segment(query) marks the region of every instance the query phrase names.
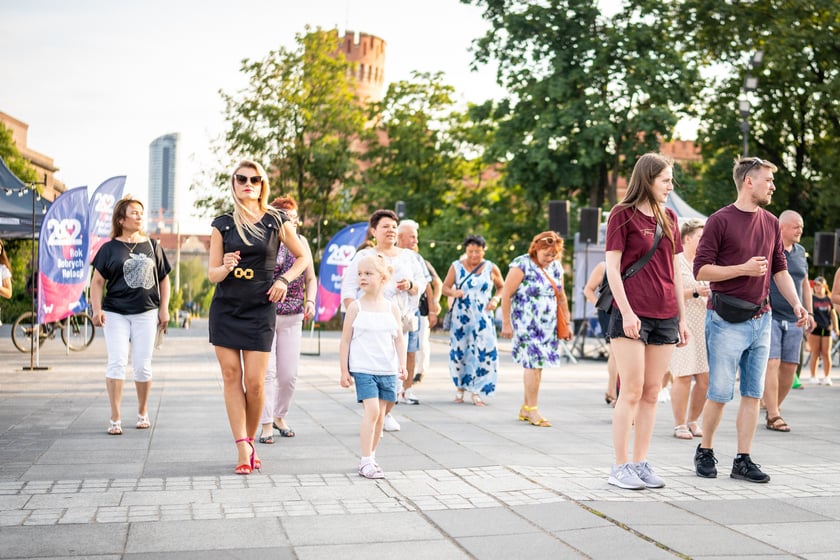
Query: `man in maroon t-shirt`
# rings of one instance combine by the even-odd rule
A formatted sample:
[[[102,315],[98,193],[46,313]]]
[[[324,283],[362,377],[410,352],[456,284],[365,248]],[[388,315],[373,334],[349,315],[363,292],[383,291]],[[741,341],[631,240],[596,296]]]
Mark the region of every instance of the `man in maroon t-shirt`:
[[[709,299],[706,321],[706,339],[709,362],[709,388],[703,412],[703,435],[694,457],[697,476],[712,478],[717,477],[713,448],[714,434],[720,422],[725,404],[733,399],[736,375],[740,367],[740,404],[736,423],[738,444],[738,454],[733,463],[732,478],[762,483],[770,479],[749,456],[759,413],[759,400],[763,394],[765,370],[770,349],[771,317],[768,298],[771,276],[783,297],[790,303],[800,326],[808,319],[808,312],[802,305],[787,267],[778,220],[762,207],[769,205],[775,188],[773,174],[777,169],[775,164],[756,158],[741,158],[734,164],[733,177],[737,190],[737,201],[716,212],[708,219],[694,259],[694,273],[697,279],[710,282],[712,295]],[[731,322],[724,319],[718,311],[724,305],[716,294],[725,294],[759,307],[754,316],[742,322]]]

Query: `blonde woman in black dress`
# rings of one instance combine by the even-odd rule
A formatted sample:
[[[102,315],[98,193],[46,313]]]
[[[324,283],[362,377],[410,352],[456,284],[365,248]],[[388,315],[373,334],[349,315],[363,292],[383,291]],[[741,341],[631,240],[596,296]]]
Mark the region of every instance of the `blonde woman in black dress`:
[[[264,377],[275,328],[275,304],[285,298],[288,284],[305,271],[311,260],[309,254],[299,240],[292,225],[281,212],[268,205],[269,186],[265,170],[257,162],[242,161],[231,176],[231,191],[234,207],[233,212],[217,217],[212,224],[208,278],[217,285],[210,308],[209,333],[222,372],[226,408],[238,455],[235,473],[246,475],[261,466],[253,445],[254,437],[258,429],[264,402]],[[273,277],[277,252],[282,241],[296,258],[295,266],[277,278]]]

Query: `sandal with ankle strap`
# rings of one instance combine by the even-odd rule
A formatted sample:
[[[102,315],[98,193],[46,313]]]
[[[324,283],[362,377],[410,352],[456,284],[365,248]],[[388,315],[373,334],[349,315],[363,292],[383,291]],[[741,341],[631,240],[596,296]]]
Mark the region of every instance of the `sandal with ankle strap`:
[[[528,409],[527,405],[522,405],[519,412],[518,416],[518,420],[527,422],[528,421],[528,417],[523,412],[527,413]]]
[[[454,402],[457,403],[463,403],[464,401],[464,391],[458,391],[457,390],[456,395]]]
[[[471,399],[474,405],[477,406],[482,407],[486,406],[486,405],[479,395],[476,393],[472,393],[471,395]]]
[[[150,422],[148,414],[146,415],[139,415],[138,413],[136,425],[136,429],[150,429]]]
[[[248,463],[244,463],[235,467],[235,473],[242,475],[247,475],[251,474],[256,467],[255,462],[255,450],[252,438],[241,438],[234,441],[237,445],[242,442],[246,442],[251,447],[250,462]]]
[[[527,418],[527,420],[531,425],[539,427],[552,427],[551,422],[547,419],[540,416],[539,420],[535,421],[530,414]],[[538,412],[538,406],[523,406],[522,408],[527,412],[531,413]]]

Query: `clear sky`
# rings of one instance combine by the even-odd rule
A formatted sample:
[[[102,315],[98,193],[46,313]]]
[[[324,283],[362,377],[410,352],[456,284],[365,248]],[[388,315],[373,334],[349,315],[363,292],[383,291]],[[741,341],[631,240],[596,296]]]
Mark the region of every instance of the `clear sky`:
[[[56,176],[70,188],[87,184],[90,193],[104,180],[115,175],[127,175],[126,192],[146,201],[148,186],[149,143],[162,134],[179,132],[179,213],[185,223],[191,223],[187,188],[200,166],[211,163],[208,144],[224,131],[219,88],[232,93],[245,84],[238,71],[243,58],[260,59],[273,49],[294,46],[294,36],[307,25],[370,33],[386,40],[385,82],[409,79],[411,71],[445,72],[445,81],[454,86],[460,100],[476,102],[503,95],[495,82],[495,68],[483,67],[478,73],[469,71],[471,42],[488,29],[478,8],[449,0],[0,0],[0,110],[30,125],[27,146],[53,158],[60,171]],[[192,227],[209,230],[203,218]]]

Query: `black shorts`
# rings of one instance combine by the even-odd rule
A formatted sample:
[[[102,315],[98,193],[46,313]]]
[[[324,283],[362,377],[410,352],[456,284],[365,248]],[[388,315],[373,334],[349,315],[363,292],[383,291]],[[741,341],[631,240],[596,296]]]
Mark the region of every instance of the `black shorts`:
[[[679,342],[679,323],[677,317],[662,319],[639,317],[641,324],[639,339],[646,344],[662,345],[669,344],[675,344]],[[623,329],[623,318],[618,308],[614,307],[610,315],[609,338],[627,338]]]
[[[826,328],[816,327],[810,334],[822,337],[830,337],[831,335],[831,330]]]
[[[609,334],[610,318],[610,315],[611,314],[599,309],[598,312],[598,320],[600,325],[601,331],[606,343],[609,343],[610,338]]]

